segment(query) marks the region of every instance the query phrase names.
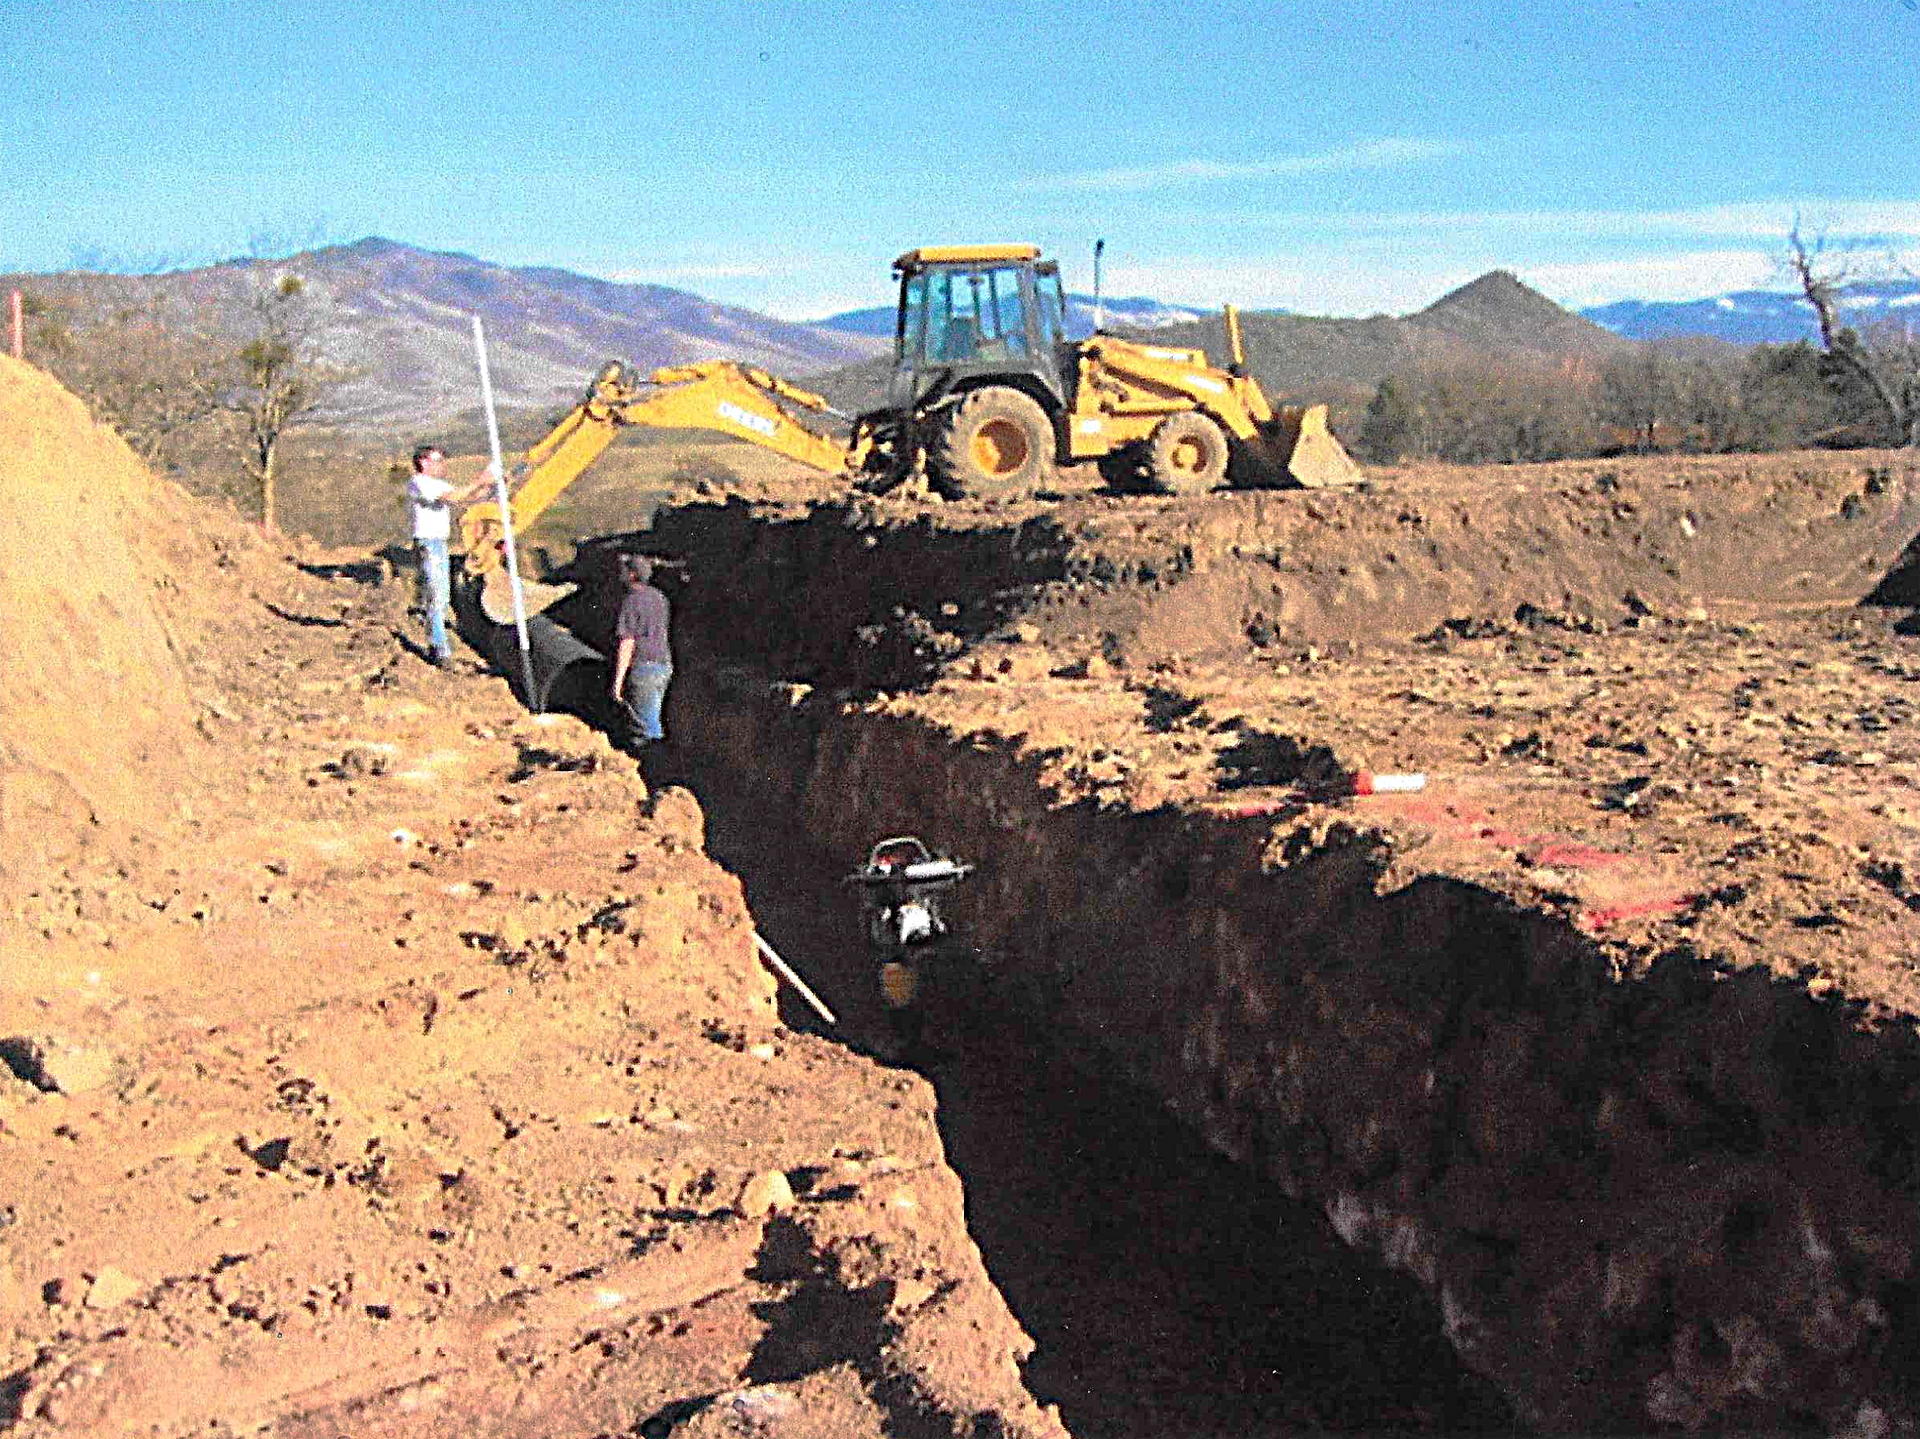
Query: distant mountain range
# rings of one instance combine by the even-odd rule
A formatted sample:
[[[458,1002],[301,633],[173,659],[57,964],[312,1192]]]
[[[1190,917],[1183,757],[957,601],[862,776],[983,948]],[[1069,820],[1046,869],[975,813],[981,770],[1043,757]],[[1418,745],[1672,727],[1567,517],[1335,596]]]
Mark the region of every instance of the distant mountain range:
[[[159,275],[127,276],[74,272],[0,277],[0,283],[71,306],[79,316],[132,306],[236,336],[248,334],[249,298],[262,281],[290,271],[306,279],[325,357],[354,376],[333,398],[334,419],[360,429],[417,434],[474,418],[479,399],[471,316],[485,322],[495,392],[503,410],[538,415],[570,405],[605,359],[626,359],[642,369],[720,357],[740,359],[819,389],[843,410],[857,411],[876,403],[888,366],[894,307],[868,306],[811,323],[786,322],[664,286],[609,282],[550,267],[509,267],[469,256],[370,238],[278,260],[240,261]],[[1749,291],[1687,303],[1619,302],[1573,314],[1503,271],[1493,271],[1406,317],[1320,318],[1273,311],[1242,312],[1249,367],[1276,398],[1362,400],[1384,376],[1413,363],[1518,355],[1549,362],[1602,359],[1638,340],[1701,334],[1740,344],[1811,337],[1812,314],[1793,294]],[[1105,328],[1171,345],[1199,347],[1224,362],[1227,348],[1220,314],[1142,297],[1104,300]],[[1920,318],[1920,280],[1861,286],[1849,297],[1848,314],[1859,322],[1883,316]],[[1092,297],[1073,295],[1070,322],[1076,337],[1092,331]]]
[[[663,286],[609,282],[550,267],[508,267],[456,253],[422,250],[376,237],[278,260],[242,261],[157,275],[123,276],[78,272],[0,277],[40,298],[70,301],[84,311],[152,303],[163,316],[237,335],[247,333],[249,299],[262,279],[289,272],[305,279],[325,358],[355,376],[331,398],[330,409],[354,428],[427,431],[478,409],[480,394],[471,317],[483,319],[495,396],[504,410],[551,409],[572,404],[607,359],[628,359],[643,370],[719,357],[739,358],[781,374],[805,374],[876,353],[886,342],[817,325],[790,323]]]
[[[1578,312],[1616,334],[1635,340],[1662,340],[1703,335],[1737,344],[1788,343],[1798,340],[1818,341],[1817,325],[1811,308],[1798,292],[1744,290],[1693,301],[1675,302],[1620,301]],[[1841,303],[1848,323],[1859,326],[1884,318],[1920,322],[1920,280],[1885,280],[1851,285]]]

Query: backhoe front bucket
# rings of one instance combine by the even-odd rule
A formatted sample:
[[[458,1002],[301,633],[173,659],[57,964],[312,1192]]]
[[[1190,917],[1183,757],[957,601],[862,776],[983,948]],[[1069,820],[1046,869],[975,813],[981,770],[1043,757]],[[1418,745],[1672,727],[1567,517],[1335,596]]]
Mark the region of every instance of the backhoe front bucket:
[[[1328,424],[1328,406],[1324,404],[1283,407],[1277,414],[1274,435],[1275,457],[1294,483],[1305,488],[1326,488],[1353,485],[1364,479],[1359,467],[1332,433]]]
[[[515,622],[511,577],[504,568],[497,565],[485,573],[478,595],[479,606],[487,619],[497,625],[512,626]],[[523,611],[530,616],[541,613],[577,591],[576,585],[557,585],[523,579],[521,587]]]

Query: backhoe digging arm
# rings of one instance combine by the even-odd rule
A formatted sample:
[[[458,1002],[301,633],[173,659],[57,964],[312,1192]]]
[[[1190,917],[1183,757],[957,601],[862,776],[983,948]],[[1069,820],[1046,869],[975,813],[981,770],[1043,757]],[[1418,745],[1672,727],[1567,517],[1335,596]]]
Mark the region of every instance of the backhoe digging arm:
[[[825,399],[757,368],[731,361],[717,360],[655,370],[645,381],[629,382],[624,365],[612,361],[598,373],[586,398],[528,451],[510,502],[516,534],[529,526],[599,457],[626,425],[712,430],[760,445],[824,473],[850,476],[859,468],[865,444],[851,446],[806,426],[793,416],[792,409],[834,414]],[[461,521],[469,574],[484,575],[500,563],[501,514],[497,503],[481,502],[466,509]]]

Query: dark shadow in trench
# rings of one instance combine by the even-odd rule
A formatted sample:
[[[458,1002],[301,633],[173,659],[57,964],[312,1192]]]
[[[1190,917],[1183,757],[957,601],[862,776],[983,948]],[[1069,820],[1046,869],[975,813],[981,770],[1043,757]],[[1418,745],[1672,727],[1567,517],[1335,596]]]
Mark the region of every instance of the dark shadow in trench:
[[[1889,607],[1920,607],[1920,535],[1916,535],[1881,578],[1874,589],[1861,601],[1862,605]]]
[[[1492,1386],[1463,1367],[1443,1337],[1438,1311],[1411,1281],[1362,1260],[1340,1242],[1322,1214],[1213,1152],[1147,1094],[1078,1062],[1058,1037],[1037,1030],[988,994],[922,1063],[938,1097],[937,1117],[948,1161],[966,1184],[968,1226],[994,1282],[1037,1347],[1023,1374],[1038,1401],[1056,1404],[1076,1439],[1162,1434],[1398,1433],[1501,1434],[1521,1432]],[[706,811],[708,853],[742,879],[757,928],[825,1000],[840,1022],[829,1026],[783,985],[779,1012],[789,1027],[823,1034],[872,1057],[890,1052],[885,1017],[851,897],[840,882],[862,856],[829,854],[754,786],[761,778],[702,761],[695,748],[673,739],[641,760],[649,786],[686,785]],[[579,663],[564,707],[604,729],[605,663]],[[670,689],[666,725],[673,736],[676,714]]]
[[[1463,1367],[1441,1334],[1440,1314],[1412,1282],[1363,1261],[1339,1242],[1323,1216],[1213,1152],[1147,1094],[1079,1065],[1063,1045],[992,1002],[953,1025],[938,1053],[923,1064],[939,1098],[937,1118],[949,1162],[965,1181],[969,1229],[997,1286],[1038,1347],[1023,1372],[1038,1401],[1057,1404],[1076,1439],[1149,1434],[1252,1435],[1310,1432],[1505,1434],[1520,1431],[1493,1387]],[[709,853],[743,880],[758,927],[834,1008],[842,1023],[831,1029],[784,993],[782,1019],[873,1054],[885,1030],[852,909],[837,880],[858,858],[830,855],[744,790],[754,776],[732,776],[675,751],[648,765],[649,782],[687,784],[706,810]]]

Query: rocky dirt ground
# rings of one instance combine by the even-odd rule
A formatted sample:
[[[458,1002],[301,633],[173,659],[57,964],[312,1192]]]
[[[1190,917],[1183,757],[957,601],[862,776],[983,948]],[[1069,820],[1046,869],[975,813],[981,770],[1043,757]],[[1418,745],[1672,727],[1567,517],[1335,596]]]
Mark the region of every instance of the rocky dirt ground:
[[[781,1025],[737,881],[704,856],[701,806],[685,789],[656,788],[577,720],[532,718],[478,665],[443,674],[419,662],[402,586],[312,550],[289,556],[149,478],[50,381],[0,363],[10,517],[36,546],[8,548],[4,800],[6,876],[0,1018],[0,1424],[9,1433],[723,1433],[764,1420],[791,1434],[1062,1433],[1020,1385],[1016,1361],[1029,1348],[967,1239],[959,1181],[943,1162],[926,1081]]]
[[[1007,1145],[993,1116],[1039,1108],[1014,1079],[969,1093],[967,1072],[883,1063],[873,1002],[845,969],[821,982],[846,1011],[838,1042],[815,1032],[753,954],[756,923],[812,970],[836,948],[807,901],[844,857],[815,854],[697,756],[652,756],[643,771],[575,717],[530,717],[482,662],[441,674],[419,662],[405,590],[370,552],[278,547],[149,477],[42,375],[0,361],[0,410],[7,547],[0,753],[0,1430],[39,1433],[1028,1435],[1311,1428],[1498,1429],[1505,1413],[1433,1340],[1432,1306],[1343,1260],[1322,1219],[1278,1212],[1174,1133],[1072,1100]],[[1061,501],[924,512],[911,495],[806,519],[807,485],[750,472],[751,517],[688,485],[652,547],[690,556],[682,644],[825,686],[847,654],[884,653],[899,674],[845,702],[953,734],[1010,737],[1056,803],[1380,827],[1402,876],[1449,874],[1541,909],[1608,945],[1624,974],[1675,942],[1857,1005],[1864,1023],[1913,1024],[1920,897],[1920,652],[1903,609],[1850,603],[1892,579],[1919,521],[1910,466],[1877,457],[1383,476],[1367,494],[1118,501],[1068,479]],[[1305,1291],[1332,1352],[1298,1310],[1197,1409],[1178,1400],[1247,1327],[1232,1314],[1131,1331],[1104,1272],[1154,1266],[1123,1239],[1214,1201],[1258,1212],[1259,1224],[1216,1247],[1175,1229],[1168,1308],[1192,1318],[1214,1290],[1269,1310]],[[1358,769],[1425,773],[1417,795],[1353,797],[1345,778]],[[1140,1351],[1132,1392],[1086,1382],[1098,1356]],[[1237,1276],[1285,1229],[1289,1262],[1236,1290]],[[873,578],[850,600],[839,544],[870,557]],[[1178,1181],[1162,1189],[1114,1164],[1128,1151]],[[831,616],[838,638],[786,631],[784,615]],[[999,1069],[1032,1071],[1029,1040],[1008,1036]],[[990,1188],[1041,1191],[1037,1208],[999,1207]],[[780,547],[819,562],[797,580]]]
[[[1285,1190],[1321,1198],[1345,1235],[1423,1278],[1454,1334],[1521,1412],[1547,1428],[1782,1427],[1877,1433],[1912,1424],[1920,1319],[1913,1306],[1915,1049],[1914,565],[1920,494],[1910,456],[1862,453],[1376,473],[1361,492],[1122,499],[1091,492],[922,513],[881,504],[668,506],[633,544],[664,548],[690,565],[682,613],[699,649],[742,665],[707,712],[734,763],[769,769],[773,794],[845,846],[930,814],[959,851],[988,859],[974,922],[1000,972],[1116,1072],[1129,1072]],[[1417,772],[1415,794],[1356,794],[1359,772]]]
[[[1450,873],[1567,915],[1590,934],[1647,936],[1654,921],[1734,965],[1758,963],[1906,1014],[1919,1012],[1913,920],[1920,869],[1920,639],[1920,466],[1897,452],[1373,471],[1363,491],[1118,499],[1068,487],[1055,502],[946,507],[933,525],[906,506],[855,506],[805,518],[772,496],[724,511],[667,508],[646,540],[726,584],[690,587],[686,617],[732,657],[805,681],[868,680],[864,707],[918,717],[946,732],[1015,738],[1057,800],[1295,817],[1320,804],[1397,830],[1403,874]],[[1419,795],[1354,799],[1346,778],[1360,771],[1425,775]],[[762,617],[745,635],[727,620],[744,612]]]

